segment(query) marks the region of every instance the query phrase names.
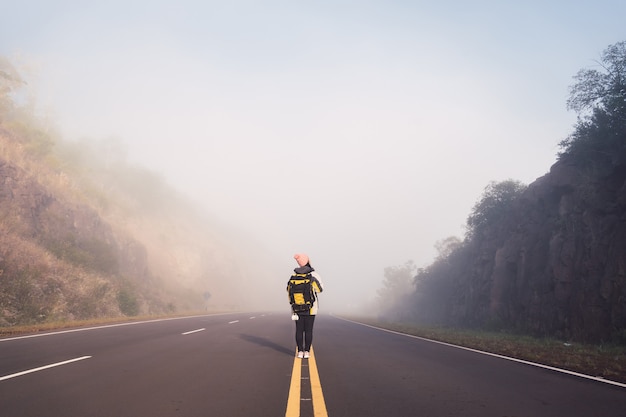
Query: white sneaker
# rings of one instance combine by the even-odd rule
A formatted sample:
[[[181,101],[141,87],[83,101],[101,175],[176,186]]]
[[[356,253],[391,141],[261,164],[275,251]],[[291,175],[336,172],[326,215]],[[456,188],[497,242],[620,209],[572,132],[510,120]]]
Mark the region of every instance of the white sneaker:
[[[302,351],[298,351],[297,356],[297,357],[303,359],[301,358],[305,357],[305,353]],[[308,351],[307,354],[308,356]],[[308,357],[307,355],[306,357]]]
[[[305,351],[304,354],[303,358],[307,359],[311,356],[310,355],[309,351]]]

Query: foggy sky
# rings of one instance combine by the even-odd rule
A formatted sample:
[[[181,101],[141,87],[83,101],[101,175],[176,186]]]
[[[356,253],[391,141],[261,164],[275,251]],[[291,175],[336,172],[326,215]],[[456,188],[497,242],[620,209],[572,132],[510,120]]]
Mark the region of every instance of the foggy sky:
[[[624,1],[529,1],[509,6],[497,1],[283,1],[0,1],[0,54],[9,57],[24,74],[42,115],[55,122],[68,139],[116,138],[127,145],[130,160],[157,171],[227,225],[246,230],[276,255],[275,263],[289,276],[295,252],[307,252],[323,280],[330,305],[361,296],[373,297],[383,278],[383,269],[413,260],[417,266],[427,266],[435,255],[434,243],[449,236],[463,237],[465,220],[488,182],[515,179],[528,184],[548,172],[558,153],[558,143],[571,132],[576,116],[564,108],[574,73],[593,66],[606,46],[624,40]]]

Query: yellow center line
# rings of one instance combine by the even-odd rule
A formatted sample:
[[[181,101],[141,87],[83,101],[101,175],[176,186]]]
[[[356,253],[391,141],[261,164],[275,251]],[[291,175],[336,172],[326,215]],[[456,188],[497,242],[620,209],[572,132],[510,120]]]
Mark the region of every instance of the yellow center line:
[[[312,396],[313,405],[314,417],[328,417],[327,411],[324,399],[320,380],[319,375],[316,364],[313,348],[311,347],[309,362],[309,369],[311,386]]]
[[[291,381],[285,417],[299,417],[300,413],[300,403],[301,381],[301,364],[302,360],[296,357],[294,360],[294,363],[291,377]]]
[[[308,360],[313,409],[314,417],[328,417],[327,411],[324,399],[320,380],[313,349],[311,347],[310,356]],[[285,417],[300,417],[301,386],[301,373],[302,359],[295,357],[291,378],[291,381]]]

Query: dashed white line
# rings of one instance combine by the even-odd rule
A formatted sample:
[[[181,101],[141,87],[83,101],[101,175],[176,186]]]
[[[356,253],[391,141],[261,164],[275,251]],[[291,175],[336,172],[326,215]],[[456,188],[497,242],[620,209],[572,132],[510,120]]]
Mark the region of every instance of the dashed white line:
[[[57,335],[61,334],[79,332],[103,329],[124,326],[142,325],[143,324],[152,323],[175,320],[181,320],[193,318],[219,316],[233,314],[231,313],[214,313],[212,314],[205,314],[201,315],[166,318],[150,320],[127,322],[114,324],[89,327],[85,327],[74,329],[65,330],[42,333],[4,338],[0,338],[0,343],[23,339],[34,338]]]
[[[202,328],[198,329],[182,333],[182,335],[187,335],[199,332],[206,330],[205,328]]]
[[[227,324],[232,324],[237,323],[240,321],[238,320],[233,320],[235,321],[231,321]]]
[[[91,356],[84,356],[77,358],[68,360],[52,364],[24,371],[0,377],[0,381],[6,380],[20,376],[51,368],[64,365],[82,360],[91,358]]]

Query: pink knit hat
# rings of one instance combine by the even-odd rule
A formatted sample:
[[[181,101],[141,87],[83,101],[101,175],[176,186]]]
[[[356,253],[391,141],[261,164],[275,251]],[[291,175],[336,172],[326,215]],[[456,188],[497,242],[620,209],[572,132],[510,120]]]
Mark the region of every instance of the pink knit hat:
[[[307,265],[309,263],[309,259],[307,255],[305,254],[297,254],[295,255],[294,256],[294,260],[295,258],[297,262],[300,267]]]

